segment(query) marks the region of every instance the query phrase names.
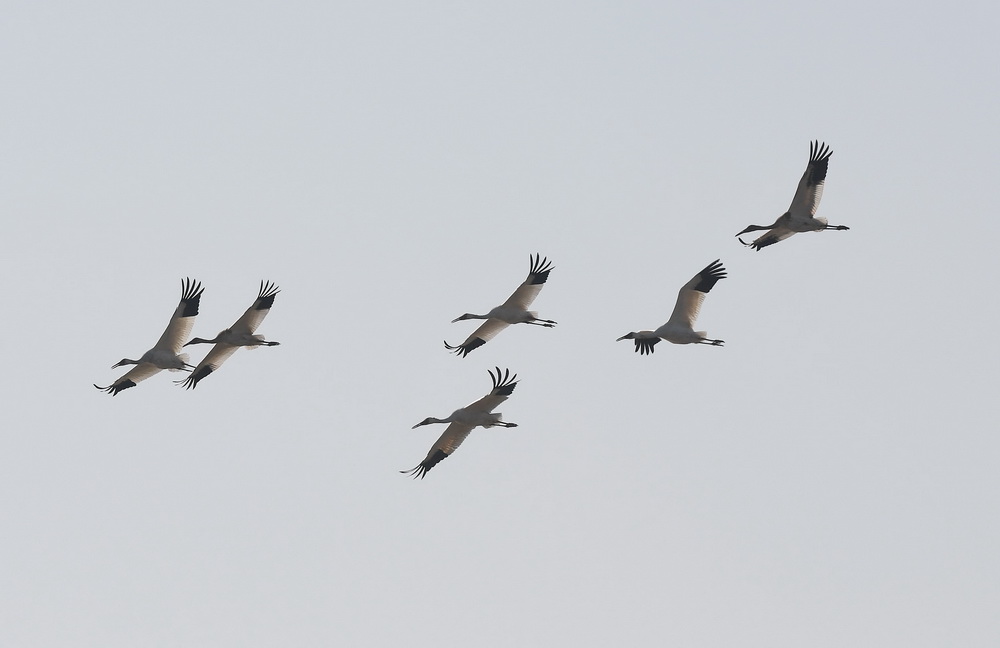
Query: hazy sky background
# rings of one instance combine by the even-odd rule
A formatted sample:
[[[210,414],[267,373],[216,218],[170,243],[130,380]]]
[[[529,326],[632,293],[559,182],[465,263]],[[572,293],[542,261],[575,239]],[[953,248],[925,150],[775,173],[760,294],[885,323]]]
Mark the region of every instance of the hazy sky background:
[[[994,647],[1000,644],[1000,442],[997,431],[999,228],[996,216],[999,10],[994,2],[866,3],[399,3],[199,2],[7,3],[0,14],[0,200],[6,304],[0,474],[0,644],[13,647],[374,646]],[[188,275],[206,285],[193,335],[211,337],[238,318],[267,278],[283,289],[259,332],[282,346],[237,354],[193,392],[177,388],[165,372],[113,398],[94,390],[125,373],[110,364],[143,353],[161,335]],[[770,223],[787,208],[815,138],[834,150],[820,213],[851,231],[802,234],[756,253],[733,238],[748,223]],[[422,460],[443,426],[409,429],[426,416],[445,416],[489,391],[488,369],[500,365],[522,380],[500,411],[519,428],[478,430],[421,482],[400,474]],[[557,328],[513,327],[462,360],[447,353],[441,341],[462,342],[476,324],[449,320],[498,305],[524,279],[535,251],[556,264],[534,307]],[[650,358],[614,338],[664,323],[681,284],[718,257],[730,272],[709,294],[696,327],[726,341],[724,348],[660,344]]]

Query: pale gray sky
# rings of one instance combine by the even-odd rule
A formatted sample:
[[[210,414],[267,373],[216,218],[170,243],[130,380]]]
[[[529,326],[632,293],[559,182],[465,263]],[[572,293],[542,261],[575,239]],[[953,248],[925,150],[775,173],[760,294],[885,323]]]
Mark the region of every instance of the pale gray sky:
[[[997,177],[997,7],[988,1],[930,5],[866,1],[824,5],[801,3],[422,3],[7,3],[0,19],[0,186],[6,283],[4,423],[0,438],[0,644],[14,647],[255,646],[683,646],[687,647],[996,646],[1000,640],[1000,440],[997,436],[999,227],[992,188]],[[283,345],[236,355],[194,391],[181,391],[163,373],[113,398],[93,389],[122,375],[109,365],[149,349],[164,328],[187,275],[206,285],[194,335],[210,337],[244,312],[264,278],[283,288],[260,332]],[[396,471],[417,465],[442,430],[410,427],[482,397],[494,365],[515,370],[522,381],[501,410],[518,428],[474,431],[460,450],[416,483]],[[758,253],[740,247],[733,235],[749,223],[769,223],[787,208],[815,138],[834,149],[820,214],[852,230],[797,236]],[[697,327],[727,341],[725,348],[663,345],[646,358],[615,337],[665,322],[679,286],[717,257],[730,271],[706,299]],[[447,353],[440,341],[460,342],[476,325],[450,319],[497,305],[523,280],[535,251],[556,265],[534,307],[558,328],[514,327],[462,360]]]

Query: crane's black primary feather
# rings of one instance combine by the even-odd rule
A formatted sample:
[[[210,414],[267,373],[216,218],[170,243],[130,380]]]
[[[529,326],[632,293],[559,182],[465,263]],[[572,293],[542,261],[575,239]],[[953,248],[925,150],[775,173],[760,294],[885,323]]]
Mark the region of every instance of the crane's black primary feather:
[[[215,367],[211,365],[205,365],[193,372],[182,381],[175,381],[176,383],[181,385],[186,389],[194,389],[200,381],[215,371]]]
[[[708,293],[718,281],[727,277],[727,273],[720,260],[717,260],[710,264],[699,273],[699,281],[693,288],[697,292]]]
[[[101,387],[95,384],[94,383],[95,388],[110,394],[113,396],[126,389],[136,386],[136,383],[131,380],[125,380],[123,381],[117,382],[107,387]]]
[[[412,469],[399,471],[402,473],[412,475],[414,479],[418,478],[423,479],[427,472],[449,455],[442,450],[437,450],[435,453],[423,461],[417,466]]]
[[[660,338],[638,338],[634,339],[635,347],[635,351],[642,355],[651,354],[655,351],[653,347],[660,341]]]
[[[271,282],[266,283],[262,281],[258,297],[254,305],[254,310],[268,310],[272,307],[276,294],[280,292],[276,285]]]
[[[540,254],[535,254],[531,259],[531,265],[528,278],[527,283],[532,285],[536,285],[545,283],[550,272],[554,266],[545,258],[540,258]]]
[[[459,345],[453,346],[444,341],[444,345],[449,351],[453,351],[460,357],[465,357],[472,351],[487,343],[479,337],[470,340],[466,343]]]
[[[501,380],[501,370],[496,366],[496,375],[494,376],[493,372],[489,371],[493,384],[493,388],[490,394],[497,395],[509,396],[516,386],[516,373],[511,377],[509,369],[504,370]]]
[[[806,186],[814,186],[824,182],[828,171],[829,159],[832,153],[828,145],[821,143],[817,140],[810,143],[810,160],[807,167],[806,176]]]
[[[184,317],[192,317],[197,315],[199,311],[200,298],[204,289],[199,281],[193,281],[186,277],[182,284],[182,296],[181,303],[184,307],[181,316]]]

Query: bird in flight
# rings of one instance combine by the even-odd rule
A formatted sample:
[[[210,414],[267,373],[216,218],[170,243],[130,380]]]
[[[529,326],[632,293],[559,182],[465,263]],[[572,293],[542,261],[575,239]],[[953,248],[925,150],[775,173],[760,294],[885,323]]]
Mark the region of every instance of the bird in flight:
[[[726,271],[720,260],[716,260],[692,278],[680,290],[672,314],[666,323],[653,331],[647,330],[629,333],[616,340],[633,339],[635,344],[635,351],[643,355],[653,353],[655,345],[662,339],[675,344],[709,344],[715,346],[723,346],[723,340],[708,339],[706,331],[694,331],[693,326],[706,295],[719,280],[727,277]]]
[[[274,346],[281,343],[274,341],[266,341],[262,335],[254,333],[267,315],[279,290],[273,283],[262,281],[258,296],[254,302],[231,327],[222,331],[214,339],[193,338],[183,346],[195,344],[211,344],[215,345],[186,379],[174,381],[188,389],[196,387],[199,382],[217,369],[240,347],[255,349],[261,346]]]
[[[492,411],[506,400],[517,385],[516,375],[510,375],[509,369],[502,371],[496,366],[496,374],[489,372],[493,387],[487,395],[465,407],[456,410],[448,417],[441,419],[429,417],[412,427],[414,428],[434,423],[450,423],[432,447],[423,461],[412,469],[399,472],[423,478],[429,470],[456,450],[475,427],[517,427],[517,424],[502,421],[502,414]]]
[[[840,225],[835,226],[829,225],[826,218],[815,216],[822,195],[830,157],[833,153],[826,144],[814,140],[810,145],[810,158],[788,210],[771,225],[750,225],[736,235],[741,243],[758,251],[763,248],[783,240],[798,232],[804,232],[828,230],[848,230],[848,226]],[[769,230],[750,243],[746,243],[739,237],[746,233],[760,230]]]
[[[186,278],[182,283],[182,297],[171,318],[166,329],[155,345],[137,360],[124,358],[111,368],[127,365],[137,365],[106,388],[94,384],[96,388],[114,396],[163,370],[179,371],[194,368],[187,362],[188,356],[179,352],[184,341],[189,336],[199,309],[200,299],[203,289],[200,282]]]
[[[536,253],[531,259],[529,274],[525,280],[503,304],[494,308],[484,315],[466,313],[453,320],[452,323],[463,320],[474,319],[486,320],[462,344],[453,346],[444,341],[445,348],[462,357],[484,344],[510,325],[521,323],[537,325],[545,327],[553,327],[557,322],[538,318],[537,313],[528,309],[546,282],[553,265]]]

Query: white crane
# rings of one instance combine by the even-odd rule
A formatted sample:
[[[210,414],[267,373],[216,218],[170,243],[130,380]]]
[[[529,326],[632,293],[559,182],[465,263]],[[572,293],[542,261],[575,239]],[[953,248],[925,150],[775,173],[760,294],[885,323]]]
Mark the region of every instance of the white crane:
[[[641,331],[628,333],[616,340],[634,339],[635,351],[644,355],[653,353],[655,344],[663,339],[675,344],[686,344],[695,343],[722,346],[725,341],[708,339],[706,331],[694,331],[693,326],[706,295],[720,279],[726,278],[726,271],[720,260],[716,260],[688,281],[680,290],[672,313],[668,321],[654,331]]]
[[[429,470],[456,450],[475,427],[517,427],[517,424],[502,421],[502,414],[492,411],[507,399],[516,386],[516,374],[511,376],[508,368],[501,374],[501,370],[496,366],[496,376],[490,371],[493,388],[486,396],[467,406],[454,411],[451,415],[443,419],[430,417],[413,426],[412,429],[434,423],[451,423],[434,444],[423,461],[412,469],[399,472],[423,478]]]
[[[849,227],[842,225],[833,226],[829,225],[826,218],[815,216],[822,195],[830,157],[833,153],[826,144],[814,140],[810,145],[810,159],[788,210],[771,225],[750,225],[735,236],[739,237],[751,231],[770,230],[750,243],[738,239],[742,244],[757,250],[783,240],[798,232],[804,232],[828,230],[848,230]]]
[[[194,368],[187,363],[188,355],[179,353],[183,342],[189,336],[199,309],[200,299],[203,289],[200,283],[186,278],[182,283],[182,297],[165,331],[155,345],[137,360],[124,358],[111,368],[127,365],[137,365],[106,388],[94,385],[98,389],[114,395],[137,384],[165,369],[175,371]]]
[[[547,327],[552,327],[557,323],[550,320],[538,319],[537,312],[527,310],[542,288],[547,279],[553,265],[536,253],[531,259],[530,271],[526,279],[503,304],[494,308],[484,315],[467,313],[453,320],[452,323],[463,320],[474,319],[482,319],[487,320],[474,331],[461,345],[453,346],[444,341],[446,348],[461,357],[467,356],[470,352],[486,343],[511,324],[525,323]]]
[[[174,381],[188,389],[195,388],[198,382],[216,370],[240,347],[254,349],[260,346],[274,346],[280,343],[275,341],[266,341],[262,335],[254,333],[267,315],[279,290],[273,283],[262,281],[258,296],[254,302],[238,320],[229,328],[222,331],[213,339],[192,338],[185,346],[196,344],[211,344],[215,345],[197,366],[189,376],[182,380]]]

